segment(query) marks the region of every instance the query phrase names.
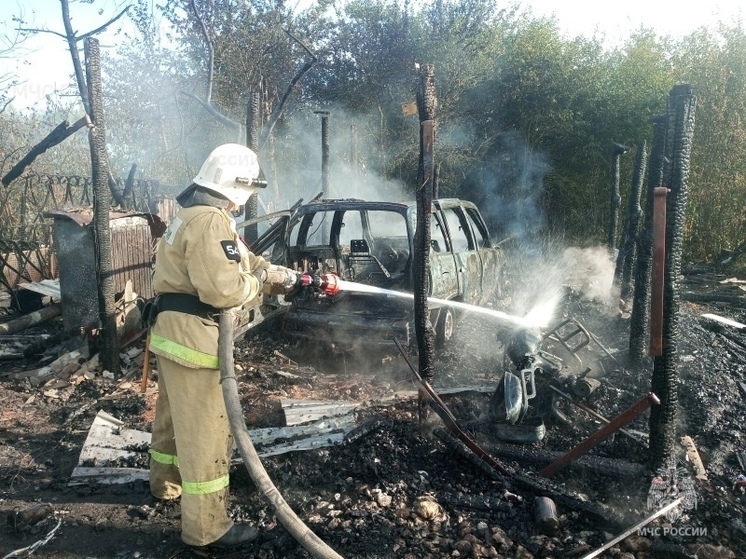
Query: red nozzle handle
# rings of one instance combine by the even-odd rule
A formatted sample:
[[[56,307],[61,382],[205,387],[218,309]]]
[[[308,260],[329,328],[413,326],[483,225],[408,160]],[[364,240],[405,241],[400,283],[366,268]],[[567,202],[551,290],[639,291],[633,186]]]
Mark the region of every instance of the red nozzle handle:
[[[303,286],[309,286],[320,290],[329,295],[337,294],[340,290],[337,276],[333,274],[325,274],[320,276],[309,274],[301,274],[299,280],[300,284]]]
[[[340,288],[337,276],[331,273],[322,275],[322,289],[326,294],[330,295],[334,295],[340,292]]]

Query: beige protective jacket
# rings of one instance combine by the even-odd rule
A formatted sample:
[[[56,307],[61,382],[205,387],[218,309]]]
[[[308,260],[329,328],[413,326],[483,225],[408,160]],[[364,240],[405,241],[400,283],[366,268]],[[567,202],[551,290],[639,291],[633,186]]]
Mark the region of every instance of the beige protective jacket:
[[[184,293],[198,296],[202,302],[220,309],[239,307],[259,294],[262,285],[250,271],[268,266],[265,260],[252,254],[243,245],[235,231],[234,222],[224,210],[208,206],[199,205],[181,209],[172,220],[157,247],[153,287],[156,294],[171,293]],[[216,322],[181,312],[162,311],[151,330],[150,348],[153,353],[177,362],[187,367],[218,369],[218,327]]]

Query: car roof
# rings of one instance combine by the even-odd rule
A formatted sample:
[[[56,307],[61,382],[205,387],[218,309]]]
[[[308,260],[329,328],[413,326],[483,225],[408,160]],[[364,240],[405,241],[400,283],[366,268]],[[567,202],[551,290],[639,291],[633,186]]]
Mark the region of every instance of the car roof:
[[[375,201],[350,198],[346,199],[329,199],[316,201],[303,205],[298,209],[299,213],[304,214],[322,211],[353,210],[374,210],[395,211],[401,213],[405,213],[408,209],[416,206],[416,201],[404,201],[400,202],[382,201]],[[461,206],[470,207],[477,207],[471,202],[455,198],[433,199],[433,203],[442,209]]]

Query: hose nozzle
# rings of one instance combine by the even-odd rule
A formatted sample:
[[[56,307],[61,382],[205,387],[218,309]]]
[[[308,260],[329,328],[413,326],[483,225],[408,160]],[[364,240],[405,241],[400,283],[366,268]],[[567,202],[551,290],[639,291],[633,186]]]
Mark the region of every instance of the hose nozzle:
[[[328,295],[336,295],[340,290],[337,276],[329,273],[321,276],[309,274],[300,274],[299,281],[302,286],[315,288]]]

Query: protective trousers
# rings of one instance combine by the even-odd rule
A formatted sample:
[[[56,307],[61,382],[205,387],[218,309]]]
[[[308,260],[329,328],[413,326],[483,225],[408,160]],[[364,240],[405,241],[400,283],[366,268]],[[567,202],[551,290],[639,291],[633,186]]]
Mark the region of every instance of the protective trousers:
[[[221,388],[219,371],[212,369],[196,369],[186,367],[157,355],[159,392],[151,442],[150,481],[151,492],[156,498],[173,499],[181,495],[182,539],[187,545],[202,546],[215,542],[234,525],[226,510],[229,480],[230,455],[233,443]]]

